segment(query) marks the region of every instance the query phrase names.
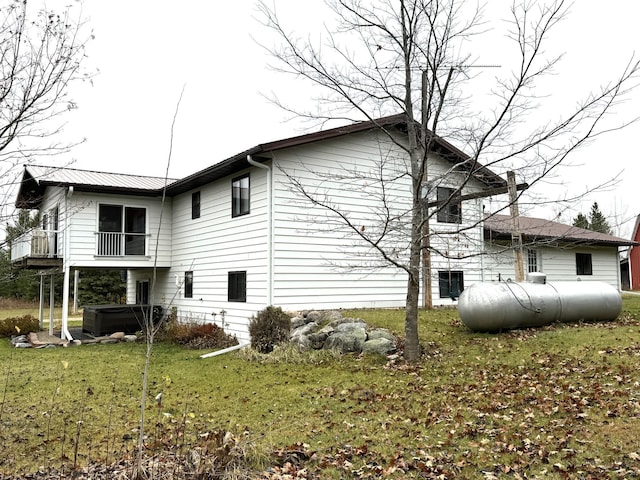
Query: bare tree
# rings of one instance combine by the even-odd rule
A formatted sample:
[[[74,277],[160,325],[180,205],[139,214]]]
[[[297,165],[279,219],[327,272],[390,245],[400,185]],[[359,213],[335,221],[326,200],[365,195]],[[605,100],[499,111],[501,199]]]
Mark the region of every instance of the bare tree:
[[[397,134],[381,123],[379,129],[407,158],[405,174],[410,178],[411,201],[404,215],[391,210],[378,229],[366,230],[351,221],[349,213],[334,200],[290,174],[292,188],[313,205],[325,209],[384,261],[406,272],[408,278],[406,300],[406,360],[415,361],[419,358],[418,313],[421,274],[429,281],[431,276],[429,268],[430,251],[446,257],[450,251],[436,246],[433,236],[464,235],[473,225],[452,223],[449,230],[435,233],[429,222],[461,197],[462,190],[487,166],[499,173],[513,170],[531,186],[555,173],[573,152],[588,140],[624,125],[608,126],[602,120],[635,85],[640,64],[633,57],[609,84],[594,90],[555,120],[539,117],[538,110],[546,93],[543,86],[559,65],[562,55],[549,56],[546,50],[549,35],[568,14],[568,5],[562,0],[552,1],[548,4],[527,0],[514,2],[509,11],[510,20],[507,40],[500,45],[502,57],[514,59],[512,68],[500,68],[492,89],[491,104],[475,105],[468,92],[472,91],[479,67],[488,68],[469,48],[470,40],[479,41],[487,31],[481,7],[458,0],[324,0],[335,16],[335,24],[327,27],[324,39],[318,42],[290,33],[273,7],[261,2],[258,8],[262,22],[278,37],[274,47],[265,46],[276,61],[273,68],[303,79],[320,88],[315,109],[302,111],[277,100],[278,104],[290,112],[323,124],[332,120],[372,121],[389,114],[404,115],[406,127],[405,140],[398,140]],[[445,138],[467,151],[453,159],[451,167],[446,172],[430,172],[431,159],[443,142]],[[410,233],[405,256],[392,251],[399,244],[382,240],[398,231],[387,227],[395,222],[406,222]],[[445,184],[453,174],[459,178],[449,197],[426,203],[436,185]],[[383,194],[379,200],[390,199]]]
[[[4,220],[12,210],[7,210],[13,193],[9,188],[20,180],[21,166],[32,161],[36,157],[55,155],[68,152],[71,145],[60,141],[59,134],[63,126],[61,115],[77,107],[68,96],[68,85],[76,79],[89,78],[89,74],[82,74],[80,67],[85,55],[85,46],[88,39],[81,36],[82,28],[81,11],[75,19],[69,7],[57,13],[43,7],[31,8],[32,1],[5,1],[0,2],[0,179],[0,204],[4,210],[0,214]]]

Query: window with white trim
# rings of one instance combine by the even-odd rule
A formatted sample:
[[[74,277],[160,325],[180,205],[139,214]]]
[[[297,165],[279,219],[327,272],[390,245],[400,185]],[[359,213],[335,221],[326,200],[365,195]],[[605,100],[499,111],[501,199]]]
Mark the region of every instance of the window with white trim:
[[[145,255],[146,233],[146,209],[142,207],[127,207],[122,205],[100,204],[98,216],[98,235],[97,256],[114,256]]]

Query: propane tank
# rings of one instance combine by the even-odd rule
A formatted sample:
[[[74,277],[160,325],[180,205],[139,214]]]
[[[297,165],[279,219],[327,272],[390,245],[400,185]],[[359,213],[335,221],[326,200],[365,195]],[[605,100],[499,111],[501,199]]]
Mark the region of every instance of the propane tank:
[[[527,282],[497,282],[473,284],[462,292],[458,301],[458,312],[463,323],[473,331],[493,332],[501,330],[544,326],[555,322],[594,321],[608,321],[616,319],[622,309],[622,301],[620,293],[611,285],[598,281],[570,281],[547,283],[545,274],[538,273],[528,276]]]

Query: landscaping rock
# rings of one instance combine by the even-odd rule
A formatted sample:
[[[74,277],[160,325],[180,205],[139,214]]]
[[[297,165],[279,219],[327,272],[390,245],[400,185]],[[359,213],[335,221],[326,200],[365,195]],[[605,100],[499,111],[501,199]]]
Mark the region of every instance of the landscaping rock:
[[[125,342],[130,342],[128,343],[136,342],[137,340],[137,336],[135,335],[125,335],[123,338]]]
[[[342,353],[361,352],[366,339],[366,332],[364,328],[354,329],[346,331],[337,331],[328,337],[323,346],[324,349],[336,349]]]
[[[27,342],[18,342],[14,344],[15,348],[31,348],[32,346],[32,344]]]
[[[337,310],[325,311],[318,311],[312,310],[302,312],[292,319],[293,330],[290,335],[290,341],[302,350],[313,349],[335,349],[342,353],[365,353],[386,354],[395,352],[397,339],[387,329],[374,329],[370,330],[364,320],[357,318],[342,317],[341,313]]]
[[[396,338],[392,333],[385,329],[379,328],[368,331],[368,340],[373,340],[381,338],[387,339],[395,344]]]
[[[362,354],[374,354],[385,355],[390,354],[395,352],[396,348],[396,341],[392,341],[387,338],[381,337],[365,341],[362,350]]]

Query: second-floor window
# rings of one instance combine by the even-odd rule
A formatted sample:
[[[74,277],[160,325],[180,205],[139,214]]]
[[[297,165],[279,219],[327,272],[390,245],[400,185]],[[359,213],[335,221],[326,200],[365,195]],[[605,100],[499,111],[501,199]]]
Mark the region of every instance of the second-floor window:
[[[120,205],[100,204],[99,209],[98,234],[98,256],[145,255],[146,219],[146,209],[141,207],[127,207]]]
[[[248,214],[250,210],[250,190],[249,173],[240,177],[238,177],[232,180],[232,217],[235,217]]]
[[[437,221],[443,223],[461,223],[461,202],[460,198],[461,196],[460,192],[455,189],[446,187],[437,187],[437,200],[438,204]]]
[[[200,218],[200,202],[201,198],[200,191],[199,191],[192,193],[192,219],[196,219]]]

